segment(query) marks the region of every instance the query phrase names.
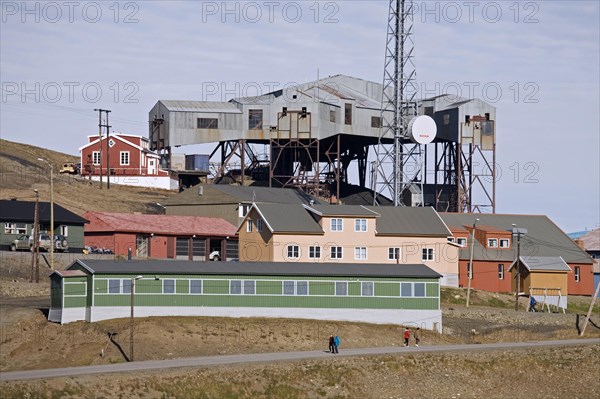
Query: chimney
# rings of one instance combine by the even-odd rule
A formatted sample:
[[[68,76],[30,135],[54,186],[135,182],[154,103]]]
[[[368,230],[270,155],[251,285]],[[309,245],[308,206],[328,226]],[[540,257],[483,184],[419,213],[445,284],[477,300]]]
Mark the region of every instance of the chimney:
[[[337,199],[336,195],[332,194],[330,198],[330,204],[337,204]]]
[[[574,241],[580,248],[584,250],[586,249],[585,246],[584,241],[578,238],[574,240]]]

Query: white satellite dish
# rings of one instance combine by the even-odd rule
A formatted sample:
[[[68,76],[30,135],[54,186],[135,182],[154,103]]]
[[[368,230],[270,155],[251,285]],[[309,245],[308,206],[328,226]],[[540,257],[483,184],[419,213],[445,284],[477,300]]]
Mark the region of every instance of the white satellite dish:
[[[409,122],[408,129],[409,138],[415,143],[420,144],[429,144],[435,139],[437,131],[437,127],[434,120],[430,117],[426,115],[422,115],[414,118]]]

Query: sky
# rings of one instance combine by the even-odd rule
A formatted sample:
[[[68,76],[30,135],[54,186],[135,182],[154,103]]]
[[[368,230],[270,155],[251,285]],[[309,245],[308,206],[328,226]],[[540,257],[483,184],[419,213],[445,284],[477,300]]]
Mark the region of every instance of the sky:
[[[276,89],[330,75],[343,74],[377,82],[382,82],[389,1],[385,0],[355,1],[155,1],[29,2],[1,0],[0,35],[0,137],[76,155],[88,135],[97,134],[98,108],[109,109],[112,131],[148,136],[148,111],[160,99],[227,101],[234,97],[258,95]],[[546,214],[567,233],[600,226],[600,5],[595,1],[415,1],[414,27],[416,76],[423,95],[456,94],[489,102],[497,108],[497,213]]]

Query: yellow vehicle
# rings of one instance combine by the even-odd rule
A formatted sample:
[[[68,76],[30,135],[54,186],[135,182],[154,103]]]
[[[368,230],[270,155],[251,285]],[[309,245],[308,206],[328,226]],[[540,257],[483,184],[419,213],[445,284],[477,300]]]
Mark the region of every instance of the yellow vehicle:
[[[64,174],[64,173],[69,174],[77,174],[78,172],[78,166],[76,163],[70,162],[65,162],[67,163],[63,163],[62,167],[59,172],[59,173]]]

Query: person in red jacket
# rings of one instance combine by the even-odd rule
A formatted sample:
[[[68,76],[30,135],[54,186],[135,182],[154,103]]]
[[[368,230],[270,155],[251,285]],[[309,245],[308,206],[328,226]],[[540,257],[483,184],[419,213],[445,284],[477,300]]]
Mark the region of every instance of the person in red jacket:
[[[410,330],[409,326],[408,328],[407,326],[404,331],[403,337],[404,339],[404,346],[409,346]]]

